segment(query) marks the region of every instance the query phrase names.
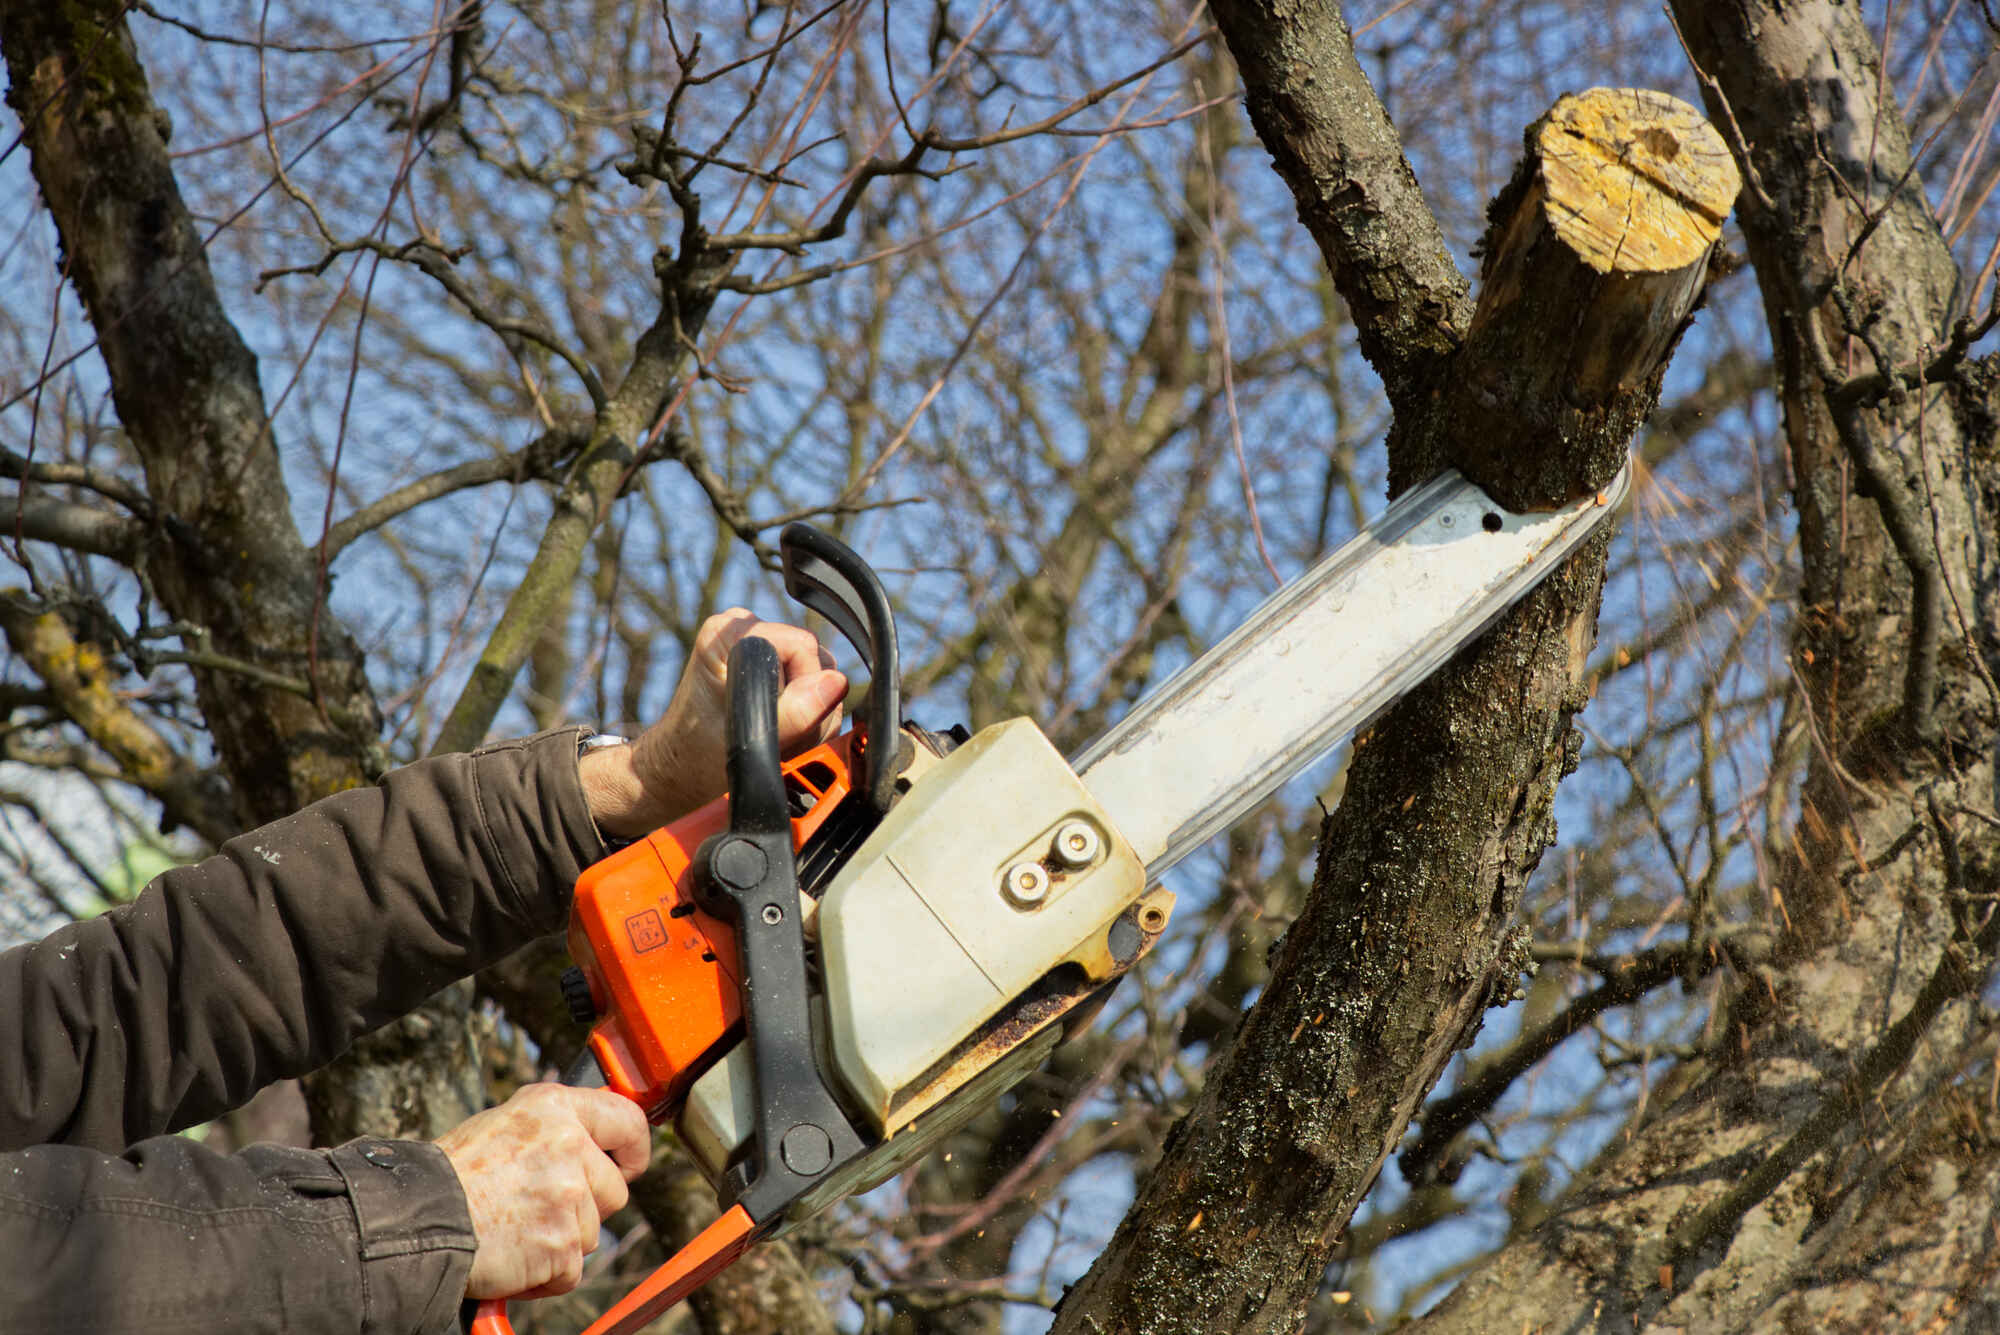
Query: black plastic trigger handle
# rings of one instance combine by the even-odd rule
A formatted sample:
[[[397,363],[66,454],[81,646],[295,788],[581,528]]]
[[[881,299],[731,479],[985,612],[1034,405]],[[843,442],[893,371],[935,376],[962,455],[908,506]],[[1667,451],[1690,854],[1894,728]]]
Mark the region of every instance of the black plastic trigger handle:
[[[760,1227],[777,1218],[806,1190],[861,1153],[862,1139],[838,1104],[819,1065],[813,1030],[799,891],[779,753],[777,711],[780,671],[776,652],[767,641],[750,636],[732,647],[728,664],[728,827],[703,842],[695,857],[695,893],[703,908],[734,927],[754,1080],[756,1144],[750,1157],[731,1169],[724,1196],[742,1206]]]
[[[871,679],[869,706],[865,721],[868,742],[863,764],[862,793],[877,815],[886,813],[893,800],[901,718],[899,653],[893,611],[886,591],[870,566],[856,553],[832,535],[799,521],[782,529],[780,543],[786,589],[793,598],[834,625],[860,655]]]

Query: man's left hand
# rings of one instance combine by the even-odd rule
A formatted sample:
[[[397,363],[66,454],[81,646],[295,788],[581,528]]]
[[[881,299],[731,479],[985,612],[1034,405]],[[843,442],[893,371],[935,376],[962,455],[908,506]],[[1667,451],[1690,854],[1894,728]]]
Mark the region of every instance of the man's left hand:
[[[762,621],[746,609],[734,608],[709,618],[698,631],[691,655],[665,715],[629,745],[588,752],[579,763],[586,799],[601,831],[616,837],[637,838],[679,818],[721,793],[725,786],[726,675],[729,652],[738,641],[752,635],[768,640],[778,652],[781,674],[778,720],[781,747],[789,755],[821,743],[838,727],[847,681],[832,665],[832,657],[809,630],[783,623]]]

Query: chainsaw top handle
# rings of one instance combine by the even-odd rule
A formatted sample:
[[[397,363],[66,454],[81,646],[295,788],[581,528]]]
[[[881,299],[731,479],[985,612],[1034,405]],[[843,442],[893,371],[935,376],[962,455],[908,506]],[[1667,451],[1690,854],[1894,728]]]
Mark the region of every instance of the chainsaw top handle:
[[[780,543],[786,589],[793,598],[834,625],[857,651],[870,676],[870,696],[863,722],[867,743],[862,763],[862,781],[858,791],[877,816],[886,814],[894,798],[901,721],[899,652],[893,610],[885,589],[871,567],[854,551],[832,535],[803,522],[793,522],[781,530]]]

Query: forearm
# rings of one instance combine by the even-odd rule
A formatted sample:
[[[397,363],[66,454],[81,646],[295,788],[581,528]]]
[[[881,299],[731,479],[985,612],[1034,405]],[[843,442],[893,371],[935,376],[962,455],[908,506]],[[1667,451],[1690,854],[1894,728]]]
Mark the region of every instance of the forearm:
[[[7,1257],[0,1333],[102,1335],[287,1331],[299,1335],[406,1335],[452,1329],[475,1245],[462,1194],[444,1154],[430,1144],[361,1140],[328,1152],[259,1145],[235,1155],[220,1155],[182,1137],[143,1141],[119,1158],[69,1146],[45,1146],[0,1155],[0,1255]]]
[[[0,956],[0,1013],[12,1009],[15,1033],[0,1048],[0,1149],[56,1141],[114,1152],[135,1140],[209,1119],[274,1080],[314,1069],[374,1028],[537,935],[559,928],[574,879],[603,850],[577,779],[574,730],[425,762],[394,772],[375,788],[344,793],[230,842],[214,858],[161,876],[134,904]]]

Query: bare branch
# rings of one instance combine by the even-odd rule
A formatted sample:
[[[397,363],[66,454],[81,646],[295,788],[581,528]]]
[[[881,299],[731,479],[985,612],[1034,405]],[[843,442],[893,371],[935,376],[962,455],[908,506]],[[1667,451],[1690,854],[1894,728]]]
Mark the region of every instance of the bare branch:
[[[951,169],[926,169],[919,166],[929,147],[920,140],[899,158],[873,157],[856,170],[837,204],[825,222],[814,228],[798,228],[781,232],[742,232],[717,235],[707,238],[707,245],[716,251],[776,250],[795,255],[802,254],[807,247],[843,236],[853,211],[874,181],[883,177],[918,176],[932,180],[941,180]]]
[[[32,461],[10,450],[0,449],[0,476],[50,485],[73,485],[95,491],[142,516],[150,516],[153,512],[152,502],[144,493],[117,475],[86,465],[72,463]]]
[[[132,516],[89,505],[63,501],[42,494],[16,494],[0,494],[0,532],[105,557],[130,565],[140,551],[146,534],[146,524]]]
[[[1355,55],[1351,33],[1334,6],[1298,9],[1252,0],[1221,0],[1211,8],[1241,71],[1249,115],[1298,202],[1300,215],[1322,250],[1337,288],[1353,313],[1363,353],[1383,378],[1393,399],[1416,390],[1439,362],[1455,350],[1472,314],[1467,281],[1456,265],[1402,151],[1400,139]]]
[[[172,816],[217,844],[235,832],[225,810],[201,784],[199,772],[115,686],[112,665],[101,650],[77,637],[63,615],[47,606],[16,594],[0,595],[0,627],[9,646],[44,683],[57,709],[117,764],[112,776],[160,797]]]
[[[276,278],[300,274],[320,274],[343,254],[363,252],[415,267],[434,280],[477,321],[504,339],[511,335],[535,344],[561,359],[575,373],[596,409],[602,410],[608,401],[608,394],[592,366],[551,329],[541,321],[505,317],[490,309],[451,267],[465,252],[447,250],[421,237],[396,245],[369,236],[331,243],[317,262],[262,271],[253,290],[260,292]]]
[[[518,482],[551,476],[562,461],[579,451],[588,442],[588,427],[559,426],[546,431],[515,453],[470,461],[422,477],[393,490],[332,525],[321,547],[322,555],[329,560],[357,538],[426,503],[458,491],[502,481]]]
[[[1564,1042],[1607,1011],[1636,1002],[1652,990],[1686,976],[1690,963],[1700,977],[1716,967],[1726,955],[1738,968],[1746,968],[1769,950],[1768,936],[1748,933],[1717,943],[1719,951],[1679,941],[1626,956],[1586,955],[1568,945],[1535,947],[1536,959],[1568,961],[1590,968],[1604,979],[1597,987],[1575,998],[1565,1009],[1475,1070],[1449,1095],[1428,1105],[1421,1115],[1422,1133],[1399,1155],[1399,1167],[1412,1184],[1427,1183],[1457,1136],[1494,1106],[1514,1082]]]
[[[1837,408],[1855,406],[1883,397],[1919,391],[1924,385],[1934,385],[1946,380],[1965,359],[1970,348],[2000,325],[2000,303],[1995,303],[1977,323],[1969,317],[1958,320],[1945,347],[1927,361],[1908,363],[1886,371],[1879,370],[1829,384],[1828,396]]]
[[[1152,74],[1214,38],[1217,30],[1212,27],[1201,30],[1177,43],[1161,56],[1135,71],[1096,88],[1049,116],[1032,123],[982,135],[951,137],[929,130],[920,135],[919,142],[932,150],[952,154],[976,151],[1053,131],[1080,113],[1104,101],[1117,91]],[[1122,131],[1134,127],[1121,125],[1106,130],[1086,132],[1095,135]]]

